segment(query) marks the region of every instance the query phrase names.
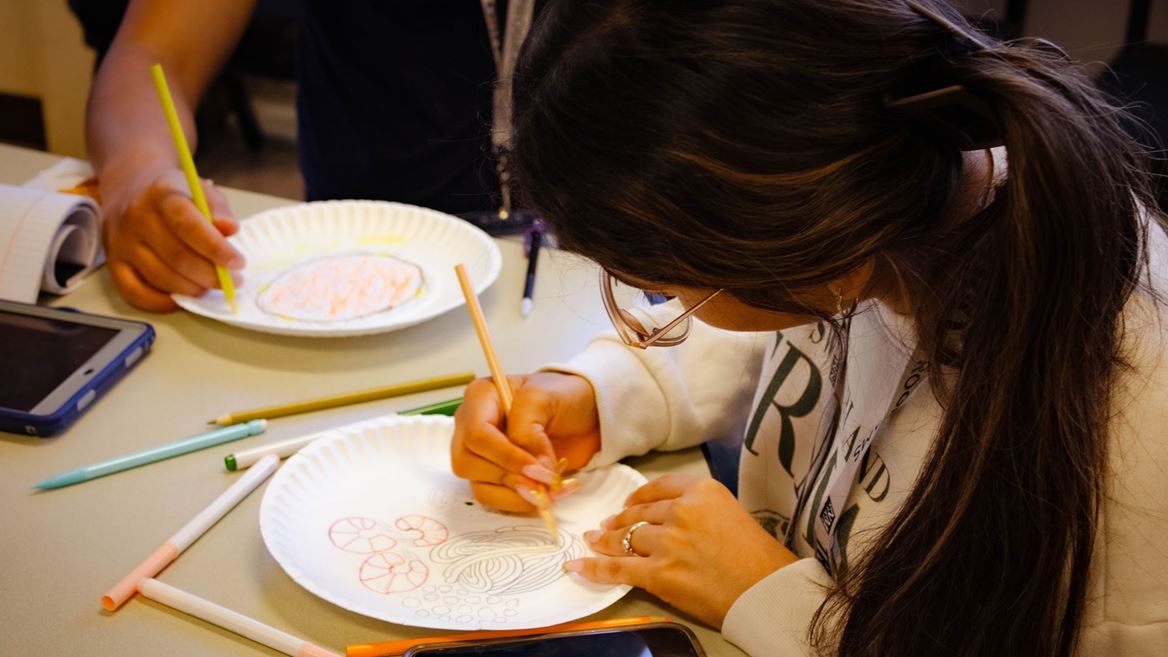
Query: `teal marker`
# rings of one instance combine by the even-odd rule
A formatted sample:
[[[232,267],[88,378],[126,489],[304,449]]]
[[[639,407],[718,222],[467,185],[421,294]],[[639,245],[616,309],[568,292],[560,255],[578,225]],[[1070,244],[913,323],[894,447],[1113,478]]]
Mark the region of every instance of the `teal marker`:
[[[177,441],[161,445],[60,474],[35,484],[34,488],[45,490],[59,488],[72,485],[114,473],[262,433],[267,429],[267,420],[259,419],[211,431]]]

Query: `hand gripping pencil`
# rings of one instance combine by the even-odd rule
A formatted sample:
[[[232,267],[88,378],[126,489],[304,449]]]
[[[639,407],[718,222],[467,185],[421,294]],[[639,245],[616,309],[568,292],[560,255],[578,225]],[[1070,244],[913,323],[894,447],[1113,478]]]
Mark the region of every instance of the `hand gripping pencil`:
[[[484,316],[468,277],[463,264],[457,264],[455,269],[475,330],[499,395],[504,417],[510,414],[513,396],[508,380],[499,363],[489,335]],[[556,520],[550,508],[551,503],[546,490],[542,485],[532,490],[538,502],[537,509],[554,542],[558,542],[558,533]]]
[[[165,75],[160,64],[154,64],[150,70],[175,146],[177,154],[195,205],[208,222],[213,222],[213,218],[197,173],[191,152],[169,90]],[[237,312],[234,284],[230,275],[222,265],[216,265],[217,277],[226,299],[233,313]]]

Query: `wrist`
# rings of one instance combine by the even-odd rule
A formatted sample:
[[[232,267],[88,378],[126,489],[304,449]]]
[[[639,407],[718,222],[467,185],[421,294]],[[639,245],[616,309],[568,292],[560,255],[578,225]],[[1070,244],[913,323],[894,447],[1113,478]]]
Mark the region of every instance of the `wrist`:
[[[798,556],[788,549],[772,535],[756,525],[759,534],[752,558],[742,559],[742,563],[749,566],[741,571],[743,577],[737,580],[736,585],[728,596],[720,612],[720,619],[717,627],[721,627],[734,604],[744,595],[761,582],[783,568],[792,564],[799,560]]]
[[[95,170],[105,209],[108,213],[121,214],[139,193],[156,180],[179,168],[173,156],[148,146],[120,150],[115,157],[105,158],[100,165],[95,164]]]

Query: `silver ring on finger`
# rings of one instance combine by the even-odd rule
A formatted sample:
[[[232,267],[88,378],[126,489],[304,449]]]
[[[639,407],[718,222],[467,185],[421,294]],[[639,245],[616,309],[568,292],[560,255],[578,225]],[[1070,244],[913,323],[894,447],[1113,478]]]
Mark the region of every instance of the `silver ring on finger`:
[[[624,551],[631,556],[646,556],[639,553],[635,550],[632,543],[634,534],[637,530],[644,526],[651,524],[647,521],[638,521],[630,526],[626,531],[622,539],[621,544]]]

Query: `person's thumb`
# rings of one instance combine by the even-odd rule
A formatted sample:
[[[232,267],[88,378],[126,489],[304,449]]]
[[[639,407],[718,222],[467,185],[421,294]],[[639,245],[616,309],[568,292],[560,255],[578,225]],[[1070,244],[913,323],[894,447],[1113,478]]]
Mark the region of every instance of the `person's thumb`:
[[[507,436],[514,443],[534,456],[541,466],[553,473],[557,473],[557,458],[550,438],[546,432],[546,427],[552,422],[555,405],[554,400],[548,392],[536,386],[525,386],[517,389],[507,421]]]

